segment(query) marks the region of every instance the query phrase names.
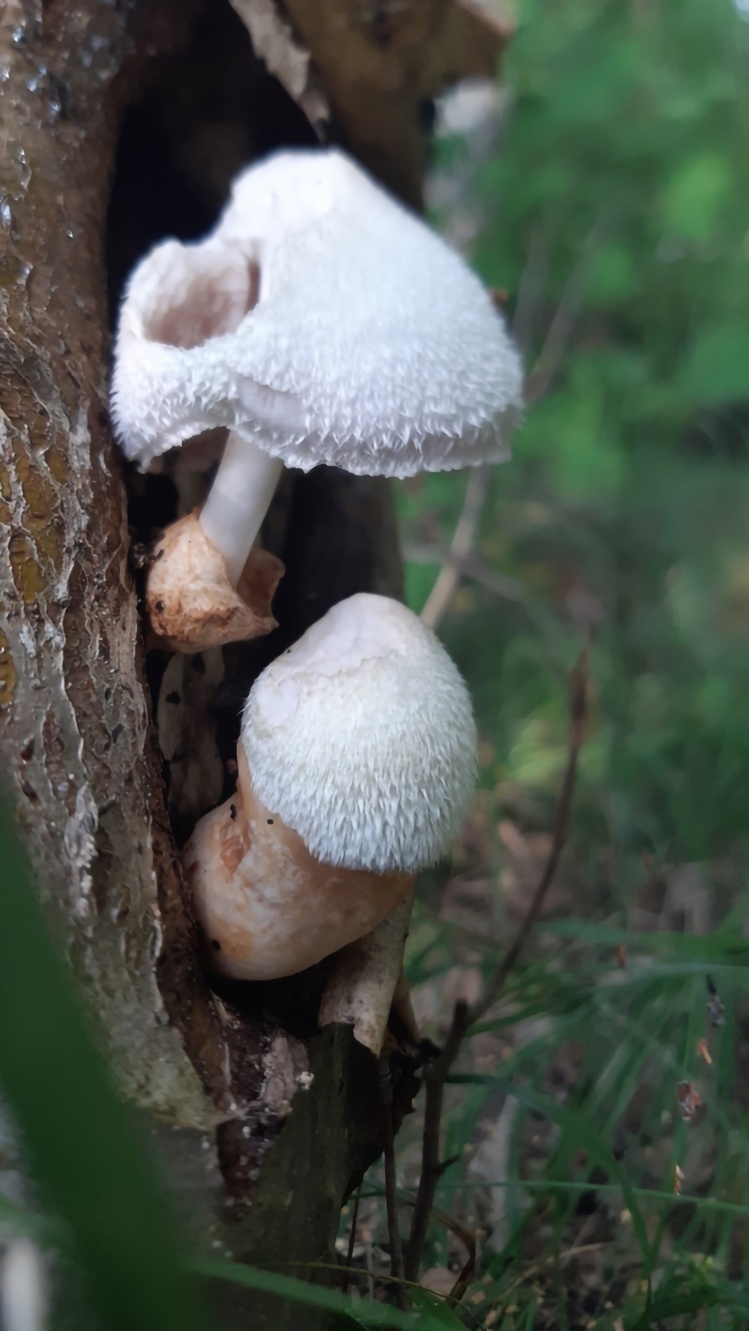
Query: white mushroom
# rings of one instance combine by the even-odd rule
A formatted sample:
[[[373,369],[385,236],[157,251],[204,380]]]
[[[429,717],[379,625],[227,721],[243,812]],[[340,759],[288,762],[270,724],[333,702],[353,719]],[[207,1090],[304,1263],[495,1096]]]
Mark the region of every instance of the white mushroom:
[[[335,606],[259,676],[247,701],[238,749],[238,794],[199,821],[184,853],[184,863],[216,970],[239,979],[266,979],[296,973],[374,928],[406,895],[417,871],[435,862],[449,848],[470,802],[476,777],[476,734],[467,687],[441,644],[410,610],[386,597],[360,593]]]
[[[307,470],[324,462],[357,474],[403,476],[507,459],[509,434],[521,406],[521,362],[491,298],[461,257],[420,219],[405,209],[340,150],[285,150],[245,171],[235,182],[231,200],[213,235],[197,245],[164,242],[142,261],[132,276],[121,312],[112,384],[112,413],[124,452],[142,466],[201,431],[221,426],[230,430],[224,458],[199,519],[206,535],[223,557],[231,584],[236,584],[256,537],[283,464]]]

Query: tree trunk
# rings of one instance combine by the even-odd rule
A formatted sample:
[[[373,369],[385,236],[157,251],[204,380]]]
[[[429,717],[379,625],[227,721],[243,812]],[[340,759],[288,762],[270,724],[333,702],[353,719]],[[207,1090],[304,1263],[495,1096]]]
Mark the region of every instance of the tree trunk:
[[[397,537],[389,484],[321,468],[307,477],[287,474],[264,530],[265,544],[284,559],[287,571],[273,607],[281,626],[271,639],[190,658],[145,652],[128,536],[148,541],[186,499],[168,474],[148,480],[128,474],[110,436],[106,405],[110,313],[132,263],[162,235],[197,236],[213,223],[236,171],[253,156],[285,143],[314,142],[314,130],[343,142],[411,203],[418,203],[424,154],[420,104],[453,77],[492,70],[502,34],[485,32],[473,11],[443,0],[374,5],[356,0],[287,0],[294,34],[268,0],[149,0],[5,0],[0,7],[0,719],[2,760],[41,887],[74,971],[96,1010],[122,1091],[143,1110],[171,1126],[160,1131],[172,1176],[189,1197],[196,1230],[243,1260],[316,1260],[330,1251],[342,1198],[379,1150],[377,1066],[345,1026],[316,1031],[315,1016],[326,967],[276,984],[209,988],[200,969],[194,923],[181,874],[178,851],[193,822],[232,788],[225,766],[237,739],[237,708],[258,671],[332,604],[358,590],[402,593]],[[275,1306],[266,1325],[285,1326]]]

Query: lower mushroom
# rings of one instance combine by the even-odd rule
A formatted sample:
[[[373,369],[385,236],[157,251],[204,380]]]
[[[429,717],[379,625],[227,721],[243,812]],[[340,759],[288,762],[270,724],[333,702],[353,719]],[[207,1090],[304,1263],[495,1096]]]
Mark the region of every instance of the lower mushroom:
[[[471,800],[476,774],[476,735],[466,684],[434,635],[403,605],[379,596],[360,593],[336,606],[261,674],[251,691],[244,714],[238,753],[237,795],[199,821],[184,851],[185,870],[208,943],[210,963],[217,972],[239,979],[260,980],[294,974],[369,933],[407,897],[416,873],[446,852]],[[359,1038],[371,1047],[380,1039],[382,1016],[360,1020],[353,1008],[348,1015]],[[400,968],[387,950],[388,1009]],[[333,1010],[347,1010],[344,993],[331,1000]],[[383,969],[373,952],[373,970]]]

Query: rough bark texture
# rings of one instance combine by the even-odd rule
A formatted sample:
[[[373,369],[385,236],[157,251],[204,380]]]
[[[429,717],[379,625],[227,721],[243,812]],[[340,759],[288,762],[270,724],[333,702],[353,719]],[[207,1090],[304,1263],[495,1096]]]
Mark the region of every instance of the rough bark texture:
[[[227,3],[214,0],[3,0],[0,20],[0,755],[39,878],[73,968],[98,1014],[117,1076],[129,1099],[172,1126],[162,1131],[164,1149],[199,1230],[240,1258],[314,1260],[329,1248],[343,1194],[378,1149],[377,1064],[344,1027],[317,1033],[314,1019],[325,969],[283,984],[210,991],[201,973],[198,942],[177,851],[195,819],[232,788],[225,764],[236,738],[238,704],[258,670],[336,601],[360,589],[400,593],[400,564],[389,486],[321,469],[307,477],[286,476],[266,527],[265,542],[288,566],[273,608],[282,627],[268,640],[189,658],[144,653],[136,590],[128,563],[128,487],[131,535],[143,540],[193,500],[168,479],[126,477],[106,420],[109,312],[132,261],[162,234],[197,235],[211,223],[239,165],[277,143],[313,141],[308,119],[253,54],[247,32]],[[288,3],[294,35],[267,0],[235,0],[252,37],[298,102],[411,200],[418,198],[423,150],[417,116],[419,102],[448,78],[493,65],[497,49],[488,40],[457,68],[445,63],[451,32],[471,33],[475,18],[449,4]],[[263,1324],[256,1305],[253,1325],[284,1326],[276,1306]],[[208,1131],[218,1151],[201,1149]]]

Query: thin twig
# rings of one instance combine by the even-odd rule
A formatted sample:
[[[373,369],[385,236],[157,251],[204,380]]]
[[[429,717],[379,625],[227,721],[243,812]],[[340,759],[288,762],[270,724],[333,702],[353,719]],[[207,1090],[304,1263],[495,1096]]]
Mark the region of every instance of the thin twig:
[[[428,628],[436,630],[452,599],[459,583],[461,574],[460,563],[469,553],[473,546],[483,503],[487,479],[487,470],[484,466],[470,470],[462,508],[449,548],[447,556],[421,614],[421,618]]]
[[[584,299],[591,260],[599,244],[604,219],[600,215],[583,242],[578,259],[564,286],[558,306],[551,320],[541,351],[534,367],[527,376],[524,392],[526,407],[536,405],[548,393],[566,350]],[[488,469],[480,466],[470,472],[459,519],[436,581],[421,613],[422,622],[435,631],[450,605],[460,582],[465,563],[473,552],[487,487]],[[538,298],[539,274],[543,272],[544,247],[540,235],[535,235],[532,241],[527,266],[520,283],[514,328],[521,328],[524,338],[527,308],[534,308]]]
[[[394,1145],[394,1136],[392,1110],[393,1105],[392,1080],[389,1068],[386,1063],[380,1070],[380,1082],[384,1146],[385,1192],[388,1227],[391,1253],[391,1273],[394,1278],[402,1281],[404,1277],[404,1263],[401,1237],[398,1219],[397,1181]],[[402,1307],[402,1291],[396,1286],[396,1299]]]
[[[469,1010],[469,1025],[474,1025],[485,1016],[498,997],[533,928],[546,895],[553,881],[566,840],[576,779],[579,754],[584,739],[587,716],[587,701],[589,677],[588,646],[586,642],[571,675],[569,704],[571,727],[567,759],[557,809],[550,852],[530,906],[513,942],[482,993]]]
[[[361,1184],[355,1195],[347,1253],[346,1264],[342,1286],[342,1293],[348,1292],[349,1278],[352,1267],[354,1250],[356,1241],[359,1208],[361,1196]]]
[[[405,1261],[406,1280],[417,1280],[438,1182],[448,1163],[440,1159],[441,1120],[446,1079],[469,1029],[483,1018],[496,1001],[535,924],[547,893],[553,881],[567,836],[580,752],[585,733],[589,676],[587,642],[573,670],[570,683],[570,712],[571,726],[567,760],[559,797],[550,852],[529,907],[513,942],[474,1004],[456,1002],[449,1031],[442,1050],[436,1057],[427,1060],[424,1068],[425,1102],[421,1172]]]
[[[524,396],[526,406],[531,407],[541,401],[548,393],[566,351],[585,296],[591,262],[599,246],[604,224],[603,215],[599,215],[582,244],[578,258],[565,284],[556,310],[550,322],[544,342],[535,365],[526,378]]]
[[[496,572],[485,563],[479,556],[472,551],[462,556],[457,556],[438,546],[415,544],[406,544],[403,551],[406,561],[410,563],[453,565],[458,575],[467,577],[479,583],[497,597],[516,604],[523,604],[526,598],[526,593],[521,583],[516,579]]]
[[[474,1279],[476,1267],[476,1237],[473,1231],[458,1222],[455,1218],[442,1208],[435,1208],[432,1214],[449,1232],[455,1235],[466,1249],[467,1256],[462,1268],[448,1296],[448,1302],[458,1304]]]
[[[513,337],[524,357],[532,341],[533,330],[541,302],[548,273],[549,255],[549,246],[548,237],[537,227],[530,234],[526,252],[526,260],[518,282],[514,314],[511,327]]]

